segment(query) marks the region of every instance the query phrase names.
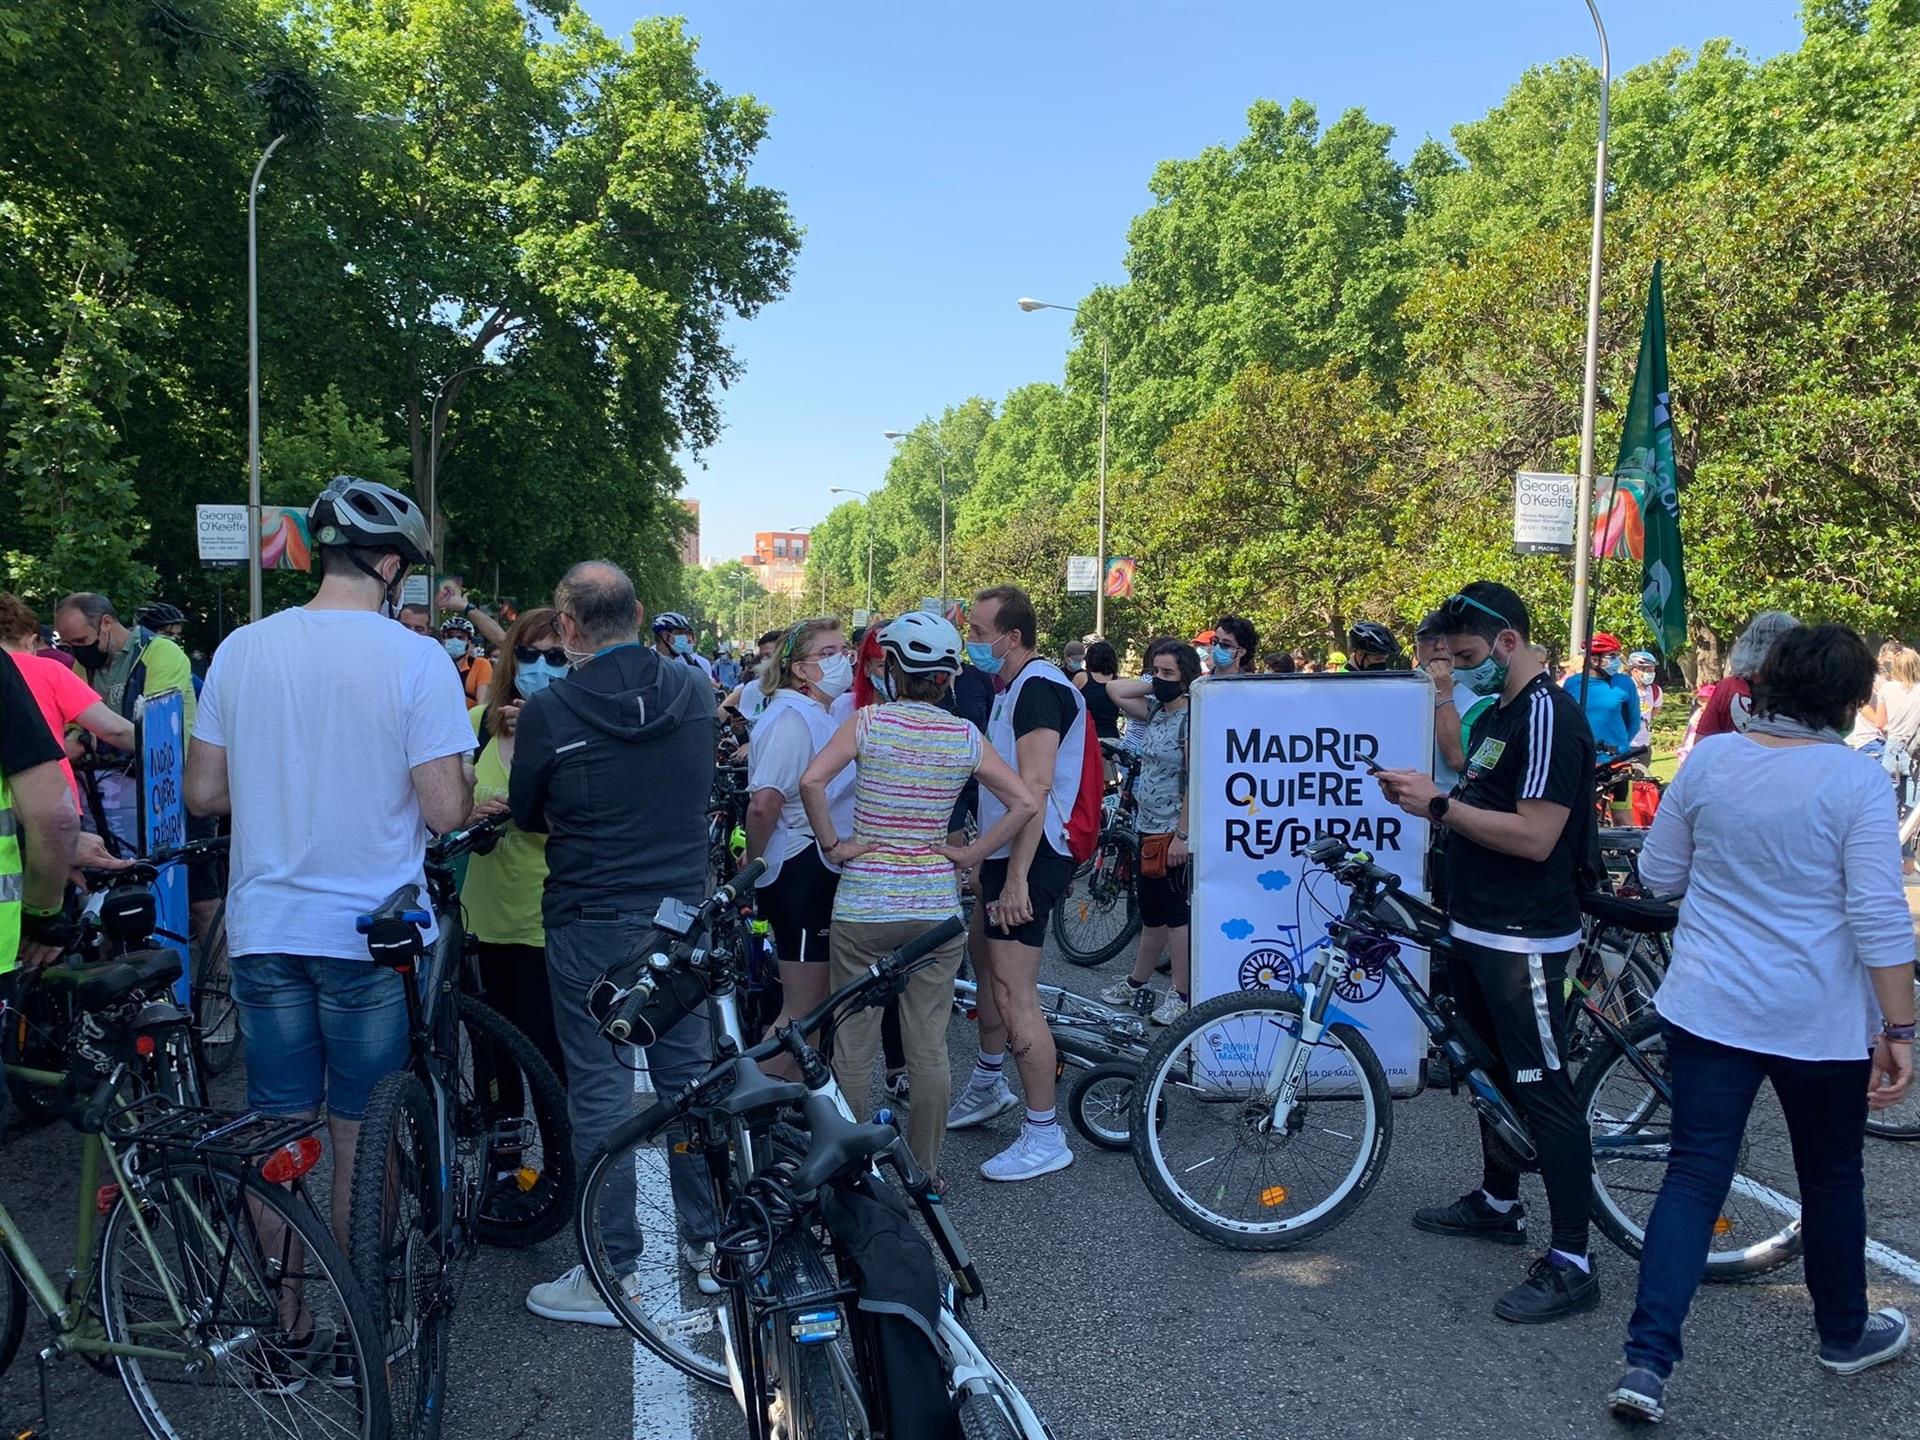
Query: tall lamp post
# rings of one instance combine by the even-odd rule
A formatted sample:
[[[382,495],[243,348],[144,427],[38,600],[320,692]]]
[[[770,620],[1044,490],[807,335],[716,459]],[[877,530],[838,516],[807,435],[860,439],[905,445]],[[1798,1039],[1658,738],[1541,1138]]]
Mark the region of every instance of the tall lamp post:
[[[1610,84],[1610,54],[1606,34],[1595,0],[1586,0],[1600,45],[1600,86],[1582,407],[1581,446],[1576,498],[1575,562],[1569,647],[1585,643],[1589,622],[1589,587],[1593,494],[1595,482],[1595,424],[1603,230],[1604,224]]]
[[[1104,618],[1106,590],[1107,530],[1107,463],[1109,420],[1109,343],[1104,329],[1096,325],[1092,327],[1101,339],[1102,372],[1098,499],[1095,633],[1105,636]],[[1079,315],[1080,307],[1046,302],[1023,296],[1016,303],[1027,314],[1049,309],[1061,310]]]
[[[426,501],[429,535],[433,548],[433,563],[429,568],[429,605],[433,603],[436,587],[438,565],[442,560],[437,478],[438,443],[444,423],[444,401],[447,390],[457,379],[492,367],[485,362],[480,362],[450,373],[436,384],[429,416],[429,461],[427,474]]]
[[[943,615],[948,607],[948,511],[947,478],[945,466],[946,453],[937,440],[927,437],[926,442],[936,458],[940,507],[939,537],[940,547],[940,598]],[[885,438],[897,442],[910,437],[912,432],[888,430],[883,432]]]
[[[248,328],[248,446],[249,460],[248,523],[249,620],[258,622],[263,616],[263,580],[261,560],[261,500],[259,438],[258,287],[257,240],[257,198],[264,166],[280,145],[289,137],[282,132],[266,146],[254,170],[248,192],[247,280]]]
[[[870,509],[865,520],[868,532],[866,594],[866,608],[870,616],[873,609],[874,561],[874,529]],[[849,487],[830,487],[830,494],[846,494],[858,496],[871,504],[871,495],[866,491]],[[944,502],[942,531],[944,542]],[[942,581],[944,593],[944,572]],[[944,483],[942,489],[944,501]]]

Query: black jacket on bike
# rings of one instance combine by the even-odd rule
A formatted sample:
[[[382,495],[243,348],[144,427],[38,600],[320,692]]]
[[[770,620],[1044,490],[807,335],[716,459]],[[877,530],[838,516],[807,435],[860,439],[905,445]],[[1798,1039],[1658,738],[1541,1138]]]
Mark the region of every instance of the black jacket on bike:
[[[716,699],[705,674],[634,643],[604,651],[525,703],[518,723],[509,791],[510,812],[520,829],[549,834],[543,918],[547,927],[563,926],[589,905],[630,910],[638,897],[696,897],[706,892],[706,809],[713,782]]]

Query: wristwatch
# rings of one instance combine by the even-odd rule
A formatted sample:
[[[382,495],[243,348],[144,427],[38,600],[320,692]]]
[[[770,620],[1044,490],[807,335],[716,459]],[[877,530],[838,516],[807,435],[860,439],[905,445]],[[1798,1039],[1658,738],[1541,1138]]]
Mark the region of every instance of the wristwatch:
[[[1176,830],[1175,835],[1184,842],[1189,841],[1189,836],[1187,832],[1182,830]]]
[[[1431,820],[1436,823],[1444,823],[1446,815],[1450,806],[1450,798],[1445,795],[1437,795],[1429,801],[1427,809]]]

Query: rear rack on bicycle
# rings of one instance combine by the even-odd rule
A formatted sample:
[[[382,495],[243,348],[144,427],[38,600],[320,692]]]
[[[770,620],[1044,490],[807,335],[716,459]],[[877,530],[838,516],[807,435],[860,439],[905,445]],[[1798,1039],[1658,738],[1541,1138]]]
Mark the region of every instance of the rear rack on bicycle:
[[[148,1095],[124,1108],[115,1119],[129,1127],[115,1132],[122,1139],[198,1156],[253,1162],[317,1130],[319,1119],[269,1116],[251,1112],[239,1114],[206,1108],[176,1105],[159,1095]]]

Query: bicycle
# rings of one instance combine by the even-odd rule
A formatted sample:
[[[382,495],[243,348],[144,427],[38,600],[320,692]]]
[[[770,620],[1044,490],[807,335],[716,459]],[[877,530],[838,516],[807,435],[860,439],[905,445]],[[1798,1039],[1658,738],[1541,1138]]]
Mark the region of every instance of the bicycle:
[[[1100,741],[1103,754],[1121,770],[1120,782],[1111,795],[1093,856],[1077,869],[1051,920],[1051,933],[1062,955],[1069,963],[1085,968],[1101,965],[1121,952],[1141,929],[1137,888],[1140,842],[1134,786],[1141,764],[1140,758],[1109,740]]]
[[[350,1207],[349,1254],[383,1340],[382,1357],[396,1435],[431,1440],[442,1431],[450,1324],[466,1267],[481,1242],[522,1248],[560,1232],[572,1207],[573,1166],[564,1092],[551,1067],[525,1035],[477,997],[451,866],[460,855],[489,848],[506,822],[501,816],[443,836],[430,845],[427,875],[434,916],[422,908],[418,886],[406,884],[357,922],[374,962],[396,970],[405,989],[411,1059],[407,1069],[390,1073],[374,1085],[361,1124]],[[436,917],[440,932],[430,955],[423,936]]]
[[[74,1260],[57,1285],[3,1205],[0,1214],[0,1372],[16,1358],[30,1300],[52,1332],[38,1357],[42,1434],[50,1434],[50,1365],[71,1355],[116,1372],[146,1433],[158,1440],[204,1435],[239,1437],[342,1436],[386,1440],[390,1423],[370,1314],[347,1264],[301,1183],[323,1153],[316,1122],[224,1114],[183,1101],[198,1091],[188,1013],[171,998],[183,967],[174,951],[153,949],[67,970],[49,981],[69,988],[78,1014],[64,1072],[8,1066],[8,1077],[60,1089],[65,1117],[82,1134]],[[327,1373],[338,1356],[352,1367],[345,1379]]]
[[[803,1037],[818,1030],[829,1050],[834,1029],[848,1014],[883,1005],[931,954],[963,930],[957,917],[935,927],[828,998],[818,1009],[749,1051],[727,1045],[706,1077],[657,1102],[610,1137],[589,1166],[579,1207],[580,1242],[593,1282],[623,1324],[656,1354],[699,1381],[732,1390],[747,1419],[749,1440],[834,1440],[908,1434],[888,1425],[892,1396],[879,1342],[883,1319],[860,1304],[859,1269],[835,1206],[851,1197],[906,1211],[878,1166],[897,1176],[950,1271],[934,1333],[947,1395],[967,1440],[1047,1440],[1051,1433],[1018,1390],[982,1351],[965,1325],[965,1301],[985,1296],[983,1285],[938,1196],[891,1124],[853,1122],[822,1054]],[[673,1314],[637,1314],[635,1277],[617,1273],[607,1252],[599,1197],[617,1173],[644,1166],[666,1146],[677,1144],[704,1158],[723,1224],[716,1245],[723,1301]],[[713,969],[685,934],[645,963],[655,986]],[[651,991],[636,986],[593,1007],[606,1033],[615,1039],[652,1001]],[[759,1066],[779,1055],[793,1060],[802,1081],[773,1081]]]
[[[1868,1111],[1867,1132],[1881,1138],[1901,1141],[1920,1140],[1920,1096],[1911,1094],[1899,1104],[1882,1111]],[[1916,1001],[1920,1001],[1920,961],[1916,961],[1915,968]]]
[[[1487,1044],[1454,1012],[1451,1000],[1430,998],[1399,956],[1404,939],[1445,958],[1452,947],[1444,915],[1401,891],[1398,878],[1337,837],[1323,837],[1301,852],[1308,863],[1349,887],[1349,899],[1296,991],[1230,994],[1198,1006],[1159,1037],[1142,1063],[1130,1121],[1135,1164],[1155,1201],[1184,1227],[1216,1244],[1241,1249],[1289,1249],[1345,1221],[1370,1192],[1384,1169],[1392,1132],[1391,1091],[1382,1065],[1360,1030],[1332,1012],[1335,1002],[1360,1003],[1393,984],[1446,1056],[1492,1141],[1516,1170],[1536,1169],[1536,1153],[1523,1115],[1493,1076],[1501,1070]],[[1580,1072],[1575,1092],[1593,1134],[1595,1221],[1614,1244],[1637,1256],[1666,1165],[1672,1092],[1654,1016],[1625,1031],[1576,983],[1581,1010],[1606,1045]],[[1778,1187],[1795,1174],[1777,1108],[1762,1116],[1763,1145],[1753,1126],[1706,1265],[1709,1279],[1749,1278],[1790,1262],[1801,1249],[1797,1210]],[[1237,1172],[1246,1193],[1229,1202],[1228,1189]]]

